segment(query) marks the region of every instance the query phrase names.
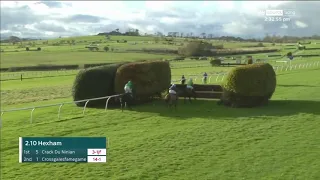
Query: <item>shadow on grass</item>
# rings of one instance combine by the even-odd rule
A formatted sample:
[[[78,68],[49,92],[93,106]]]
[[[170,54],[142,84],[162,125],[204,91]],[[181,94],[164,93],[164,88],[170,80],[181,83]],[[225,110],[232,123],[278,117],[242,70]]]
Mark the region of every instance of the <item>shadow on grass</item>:
[[[189,103],[184,104],[183,101],[179,101],[176,111],[174,108],[168,108],[163,101],[157,101],[143,105],[134,107],[130,110],[125,109],[123,113],[130,113],[130,111],[139,112],[155,113],[156,116],[171,117],[177,119],[202,118],[215,120],[213,119],[227,118],[256,117],[264,117],[262,116],[276,117],[296,115],[302,113],[320,115],[319,106],[320,108],[320,101],[291,100],[274,100],[270,101],[269,105],[264,107],[250,108],[233,108],[222,106],[218,106],[216,100],[200,100],[198,99],[191,104]]]

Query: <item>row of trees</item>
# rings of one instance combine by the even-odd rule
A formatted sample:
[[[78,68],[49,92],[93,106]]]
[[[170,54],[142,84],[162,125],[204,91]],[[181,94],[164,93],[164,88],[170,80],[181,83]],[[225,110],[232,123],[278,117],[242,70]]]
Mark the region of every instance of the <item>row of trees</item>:
[[[287,36],[279,36],[273,35],[271,36],[267,34],[263,39],[262,41],[266,42],[279,43],[297,43],[298,41],[302,41],[306,39],[315,39],[320,40],[320,36],[316,35],[314,35],[310,37],[303,37]]]
[[[110,32],[99,33],[98,35],[103,35],[108,37],[110,35],[118,35],[133,36],[140,36],[139,30],[138,29],[134,29],[132,28],[128,29],[125,33],[121,33],[119,28],[116,29]]]

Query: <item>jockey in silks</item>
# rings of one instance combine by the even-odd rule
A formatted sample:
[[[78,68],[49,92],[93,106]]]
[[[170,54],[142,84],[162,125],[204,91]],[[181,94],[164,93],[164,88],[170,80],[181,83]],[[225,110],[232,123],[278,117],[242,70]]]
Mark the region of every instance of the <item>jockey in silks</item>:
[[[133,85],[131,81],[127,81],[129,82],[126,84],[125,83],[124,89],[125,93],[127,93],[131,95],[132,98],[133,96]]]
[[[187,84],[187,89],[191,89],[192,91],[193,92],[194,92],[193,87],[193,82],[192,78],[190,78]]]
[[[177,95],[176,89],[176,85],[174,84],[173,83],[169,89],[169,94],[172,95]]]
[[[205,72],[203,76],[203,80],[204,84],[207,84],[207,78],[208,76],[206,72]]]
[[[180,83],[184,85],[186,80],[183,74],[182,76],[181,81],[182,82]]]
[[[192,78],[190,78],[187,85],[187,89],[189,89],[193,92],[191,93],[195,93],[193,87],[193,83]]]

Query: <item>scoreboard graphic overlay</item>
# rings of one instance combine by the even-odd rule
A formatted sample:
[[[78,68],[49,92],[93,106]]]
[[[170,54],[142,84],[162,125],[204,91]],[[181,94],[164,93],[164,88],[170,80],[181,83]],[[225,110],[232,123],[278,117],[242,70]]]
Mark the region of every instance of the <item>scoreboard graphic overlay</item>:
[[[107,137],[19,137],[19,163],[46,163],[53,162],[60,163],[64,162],[81,163],[99,163],[97,162],[105,163],[107,160]]]

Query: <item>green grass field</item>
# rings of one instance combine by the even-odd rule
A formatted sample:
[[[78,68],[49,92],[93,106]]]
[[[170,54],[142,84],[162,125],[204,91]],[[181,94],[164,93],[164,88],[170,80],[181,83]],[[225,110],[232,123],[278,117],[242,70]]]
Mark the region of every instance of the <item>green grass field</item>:
[[[237,109],[218,106],[215,100],[198,100],[190,104],[179,103],[177,111],[170,110],[160,101],[138,106],[131,111],[122,112],[118,109],[108,110],[88,108],[83,116],[82,109],[72,104],[66,104],[62,108],[60,121],[57,116],[58,107],[38,108],[33,112],[33,123],[30,125],[30,110],[4,113],[2,117],[1,138],[1,179],[5,180],[18,179],[36,180],[49,179],[78,179],[84,180],[97,179],[133,180],[138,179],[198,180],[213,179],[233,180],[244,179],[249,180],[272,179],[287,180],[292,179],[315,180],[320,179],[320,107],[320,66],[313,66],[297,69],[277,71],[277,87],[269,105],[265,107],[249,109]],[[110,139],[108,151],[107,163],[103,164],[50,163],[34,164],[18,164],[18,138],[28,136],[102,136]],[[1,81],[1,110],[45,105],[72,101],[71,90],[76,71],[67,71],[68,76],[59,76],[61,72],[22,72],[39,78],[19,80]],[[156,55],[150,54],[134,55],[130,56],[126,53],[118,53],[70,52],[58,49],[54,52],[24,52],[1,54],[1,57],[8,56],[4,63],[7,68],[20,62],[24,65],[36,64],[70,64],[82,62],[88,63],[85,57],[91,57],[94,61],[105,62],[104,57],[119,61],[145,59],[157,59]],[[172,79],[178,79],[183,73],[187,76],[196,75],[200,77],[204,71],[210,74],[229,71],[232,67],[210,67],[208,61],[185,60],[181,62],[172,62]],[[293,61],[292,65],[319,62],[319,58],[312,57],[308,58],[298,58]],[[1,80],[6,75],[19,76],[20,72],[1,73]],[[284,65],[276,62],[275,58],[268,58],[272,66]],[[221,78],[218,82],[212,74],[212,84],[221,84]],[[78,37],[89,41],[91,37]],[[57,77],[44,77],[46,73]],[[266,57],[266,53],[255,56]],[[234,48],[240,45],[230,43]],[[200,83],[199,77],[196,83]],[[280,53],[285,54],[286,50]],[[1,58],[1,67],[3,62]]]
[[[140,51],[143,49],[173,49],[177,50],[180,46],[176,45],[162,44],[166,42],[162,41],[156,44],[153,37],[141,37],[119,36],[112,36],[110,40],[105,40],[105,36],[86,36],[84,37],[64,38],[62,39],[48,40],[49,44],[43,44],[44,40],[35,41],[35,46],[30,48],[34,50],[38,47],[42,47],[42,51],[27,51],[18,44],[16,45],[11,45],[7,43],[1,43],[1,49],[5,51],[0,54],[1,60],[1,67],[5,68],[17,66],[34,66],[44,64],[60,64],[58,65],[67,64],[79,64],[96,63],[109,62],[130,61],[143,60],[166,59],[170,59],[178,55],[172,54],[155,54],[139,52],[130,52],[130,50],[136,50]],[[257,45],[257,42],[230,42],[211,40],[209,41],[213,44],[222,44],[226,48],[245,48],[247,49],[251,46]],[[272,53],[254,54],[254,58],[265,58],[267,54],[279,54],[284,55],[288,52],[293,50],[284,49],[285,46],[277,44],[274,48],[283,48],[279,53]],[[84,47],[91,43],[102,40],[98,47],[100,48],[99,52],[91,52]],[[76,44],[74,45],[61,44],[60,46],[54,46],[51,44],[63,40],[67,41],[72,39],[76,40]],[[103,47],[108,45],[111,48],[116,49],[112,52],[104,52]],[[305,50],[304,53],[309,54],[319,53],[319,50]],[[175,43],[187,43],[183,38],[176,38]],[[129,43],[117,43],[116,40],[120,40],[125,38]],[[316,44],[306,45],[306,47],[320,47],[320,43]],[[270,43],[263,43],[267,47],[272,47]],[[23,45],[27,46],[28,42],[23,42]],[[134,45],[131,43],[138,43]]]

